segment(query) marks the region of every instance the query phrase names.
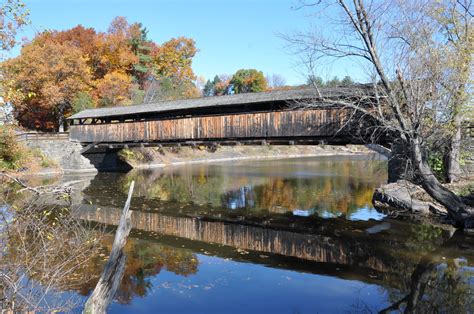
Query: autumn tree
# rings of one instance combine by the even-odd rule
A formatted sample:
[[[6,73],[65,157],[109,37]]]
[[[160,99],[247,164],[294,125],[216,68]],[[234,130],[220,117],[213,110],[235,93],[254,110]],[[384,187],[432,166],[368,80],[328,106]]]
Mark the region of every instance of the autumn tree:
[[[148,39],[147,30],[141,23],[130,23],[123,17],[115,17],[106,32],[100,32],[79,25],[71,29],[62,31],[45,31],[36,35],[33,41],[25,44],[19,57],[8,60],[1,65],[2,73],[1,79],[5,90],[5,99],[13,105],[15,114],[23,126],[45,130],[57,129],[62,126],[64,117],[79,110],[101,106],[109,106],[126,105],[143,102],[146,97],[148,101],[168,100],[200,97],[200,92],[195,83],[196,77],[192,69],[192,61],[197,51],[194,40],[184,37],[174,38],[160,45]],[[16,18],[23,19],[24,15],[18,14]],[[24,25],[18,20],[18,26]],[[17,3],[12,0],[7,4]],[[12,13],[4,8],[6,13]]]
[[[267,90],[267,83],[264,76],[263,72],[252,69],[241,69],[236,72],[233,76],[230,82],[232,85],[234,93],[238,94],[238,93],[261,92]]]
[[[97,48],[97,32],[92,28],[86,28],[81,25],[78,25],[68,30],[60,31],[47,31],[40,33],[35,36],[34,40],[38,45],[42,45],[49,41],[53,41],[62,44],[67,44],[80,49],[88,64],[92,71],[93,78],[96,78],[95,70],[99,65],[101,57]]]
[[[130,46],[131,35],[130,32],[130,26],[124,17],[116,17],[111,23],[106,33],[99,33],[96,43],[97,47],[96,48],[100,56],[99,62],[96,66],[95,72],[98,78],[103,78],[106,74],[111,73],[116,71],[129,73],[133,71],[133,66],[139,63],[139,58],[132,50]]]
[[[162,95],[158,98],[168,100],[186,98],[194,98],[199,97],[200,93],[195,84],[196,76],[192,69],[192,60],[197,52],[194,40],[183,37],[174,38],[154,48],[152,52],[152,60],[154,68],[153,75],[154,81],[149,88],[154,90],[154,95]]]
[[[105,75],[103,79],[99,80],[96,87],[96,92],[100,97],[99,106],[106,107],[113,106],[126,105],[130,104],[130,91],[132,87],[132,78],[128,75],[120,71],[115,71]]]
[[[215,82],[214,87],[214,94],[215,96],[228,95],[232,93],[232,87],[230,82],[232,78],[232,76],[227,74],[222,74],[218,76],[218,81]]]
[[[51,41],[45,41],[40,44],[34,41],[22,47],[20,56],[6,61],[2,65],[2,82],[5,89],[4,94],[6,101],[13,103],[15,115],[21,124],[30,128],[45,129],[57,129],[62,130],[64,119],[71,111],[74,97],[80,92],[86,92],[90,91],[91,75],[90,70],[80,49],[67,43],[62,44]]]
[[[0,5],[0,46],[2,50],[8,50],[12,48],[16,43],[16,39],[17,31],[25,26],[28,22],[29,13],[24,4],[24,3],[18,0],[5,0]]]
[[[194,40],[183,37],[174,38],[155,48],[152,54],[153,56],[153,61],[157,77],[168,77],[178,81],[192,81],[196,79],[196,77],[192,69],[192,60],[197,51]]]

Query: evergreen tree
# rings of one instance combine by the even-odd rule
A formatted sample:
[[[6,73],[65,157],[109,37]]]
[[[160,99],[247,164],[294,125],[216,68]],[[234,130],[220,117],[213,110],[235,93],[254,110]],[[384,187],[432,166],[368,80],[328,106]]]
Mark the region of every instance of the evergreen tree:
[[[355,83],[350,76],[346,76],[342,79],[341,83],[342,84],[340,85],[345,87],[354,85]]]

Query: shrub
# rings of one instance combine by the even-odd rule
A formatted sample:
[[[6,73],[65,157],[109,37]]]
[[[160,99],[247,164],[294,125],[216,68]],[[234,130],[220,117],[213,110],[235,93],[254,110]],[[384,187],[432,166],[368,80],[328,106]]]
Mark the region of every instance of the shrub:
[[[39,163],[42,168],[48,168],[57,166],[57,162],[49,158],[44,154],[42,150],[38,148],[34,148],[31,152],[32,156],[39,160]]]
[[[27,157],[27,151],[25,147],[20,143],[17,140],[13,129],[7,126],[0,126],[0,168],[5,169],[11,169],[15,170],[20,168]]]
[[[441,182],[445,182],[446,181],[445,170],[445,166],[444,162],[443,157],[441,154],[432,152],[428,157],[428,163],[430,167],[435,175]]]

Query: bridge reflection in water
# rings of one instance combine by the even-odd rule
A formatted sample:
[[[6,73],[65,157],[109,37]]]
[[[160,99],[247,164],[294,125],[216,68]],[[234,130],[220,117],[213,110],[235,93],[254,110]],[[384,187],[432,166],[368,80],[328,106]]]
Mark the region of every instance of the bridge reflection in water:
[[[127,269],[120,291],[119,302],[128,303],[134,295],[143,296],[151,292],[153,278],[164,268],[173,273],[184,276],[199,277],[200,269],[210,257],[266,266],[278,270],[291,270],[356,281],[383,287],[395,302],[411,289],[414,271],[424,267],[420,262],[420,256],[442,256],[444,260],[436,261],[437,266],[447,261],[450,272],[452,264],[473,268],[474,250],[462,252],[463,260],[459,260],[459,243],[474,247],[473,240],[450,241],[439,254],[437,248],[451,236],[436,229],[389,220],[350,221],[354,214],[370,206],[370,191],[381,178],[374,175],[378,166],[373,161],[371,166],[355,161],[342,161],[336,166],[320,160],[314,163],[305,162],[305,172],[301,173],[297,165],[287,161],[262,162],[257,173],[248,162],[245,167],[211,166],[205,165],[156,171],[135,172],[127,175],[119,174],[99,174],[76,201],[73,212],[79,218],[110,226],[117,225],[129,181],[136,180],[137,188],[132,204],[132,219],[133,229],[129,241]],[[332,210],[335,217],[340,209],[341,217],[326,219],[317,214],[321,208],[326,212]],[[305,216],[294,215],[296,211],[314,209],[316,214]],[[83,295],[94,285],[92,280],[90,284],[81,289]],[[430,272],[435,268],[425,266]]]
[[[286,230],[272,228],[271,223],[244,222],[232,220],[225,220],[221,221],[194,217],[180,217],[151,212],[132,211],[132,224],[134,229],[192,240],[228,246],[243,250],[251,250],[266,253],[277,254],[312,261],[368,268],[379,271],[385,271],[384,262],[373,257],[369,253],[374,244],[373,238],[363,234],[365,230],[360,230],[361,236],[357,241],[347,233],[347,224],[342,221],[338,227],[335,223],[330,223],[326,226],[320,226],[321,231],[329,227],[336,228],[329,232],[340,236],[330,236],[322,234],[310,234],[306,233],[295,226]],[[97,209],[97,207],[82,205],[77,215],[81,219],[103,223],[109,225],[118,225],[121,213],[120,209],[106,208]],[[361,223],[361,227],[375,226],[374,223]],[[345,235],[338,232],[346,233]]]

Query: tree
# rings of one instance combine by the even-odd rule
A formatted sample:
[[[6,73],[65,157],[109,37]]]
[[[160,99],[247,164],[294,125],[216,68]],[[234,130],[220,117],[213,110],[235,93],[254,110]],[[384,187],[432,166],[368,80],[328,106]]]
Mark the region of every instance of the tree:
[[[207,80],[205,85],[204,86],[202,93],[204,97],[214,96],[214,83],[209,80]]]
[[[330,80],[325,81],[319,76],[313,75],[315,74],[310,74],[307,79],[307,85],[312,86],[319,88],[326,87],[336,87],[340,86],[345,87],[350,86],[355,84],[355,83],[350,76],[346,76],[341,80],[336,76],[334,77]]]
[[[445,65],[450,71],[446,73],[442,85],[448,95],[453,97],[447,100],[450,108],[448,130],[449,137],[446,150],[446,176],[449,182],[453,182],[458,181],[462,173],[460,165],[462,126],[463,118],[469,110],[473,112],[472,101],[472,71],[474,44],[473,13],[470,10],[472,7],[471,1],[458,0],[460,1],[434,2],[425,8],[426,14],[433,18],[435,27],[440,27],[446,41],[439,43],[438,48],[444,55]]]
[[[434,174],[427,161],[429,153],[429,143],[443,135],[443,125],[451,119],[448,113],[454,108],[449,100],[454,99],[460,88],[445,88],[466,83],[453,74],[457,70],[448,59],[453,58],[459,63],[458,54],[463,55],[454,45],[448,49],[445,45],[449,35],[440,28],[440,24],[427,9],[432,7],[432,1],[391,1],[375,6],[362,0],[347,1],[340,0],[336,2],[320,1],[306,5],[321,9],[330,8],[334,11],[327,11],[333,24],[331,29],[338,32],[337,41],[333,37],[322,34],[298,34],[292,37],[287,37],[292,43],[303,46],[301,51],[310,51],[307,63],[311,67],[326,60],[332,61],[347,58],[363,62],[363,66],[374,79],[371,91],[366,95],[360,95],[372,103],[374,110],[369,110],[348,98],[335,103],[346,108],[351,108],[358,113],[375,120],[380,127],[379,131],[390,133],[393,140],[398,142],[406,151],[409,161],[411,180],[422,186],[427,193],[446,208],[454,224],[461,228],[474,228],[474,209],[465,204],[462,199],[440,183]],[[447,1],[435,3],[446,10],[454,10],[467,21],[466,28],[472,24],[471,1]],[[331,103],[323,97],[315,84],[315,97],[321,103]],[[472,60],[464,58],[462,62],[468,62],[467,70],[471,78]],[[470,31],[466,41],[473,42],[472,34]]]
[[[163,101],[168,101],[181,99],[185,99],[196,98],[200,97],[200,91],[196,87],[193,82],[189,81],[180,81],[172,78],[166,77],[159,78],[153,78],[153,80],[147,84],[144,97],[143,103],[153,103]]]
[[[96,48],[100,57],[99,63],[95,65],[96,78],[104,78],[106,74],[114,72],[132,73],[135,65],[139,63],[139,58],[132,50],[130,44],[131,39],[130,26],[125,18],[126,17],[116,17],[111,23],[107,33],[99,33],[96,40]]]
[[[134,64],[132,70],[132,74],[139,86],[143,88],[147,79],[152,72],[153,68],[152,59],[151,53],[154,46],[152,42],[147,39],[147,35],[148,31],[143,27],[141,23],[135,23],[130,26],[130,44],[132,52],[136,55],[138,59],[136,64]]]
[[[335,76],[330,80],[326,81],[326,87],[337,87],[341,85],[341,82],[337,76]]]
[[[327,86],[323,79],[319,76],[315,76],[314,74],[310,74],[307,79],[307,85],[312,86],[319,88]]]
[[[88,93],[82,91],[77,93],[74,97],[72,101],[72,109],[73,113],[77,113],[83,110],[90,109],[94,108],[95,106],[94,100],[92,96]]]
[[[222,75],[216,75],[212,81],[208,80],[205,85],[203,91],[203,97],[214,96],[226,95],[230,94],[231,90],[230,80],[230,76],[225,74],[220,74]]]
[[[231,78],[231,76],[227,74],[222,74],[220,75],[215,77],[213,82],[214,86],[214,96],[228,95],[232,93]]]
[[[49,129],[53,128],[61,130],[64,123],[64,118],[72,112],[73,100],[77,93],[90,90],[91,77],[89,69],[80,49],[69,44],[60,44],[53,41],[47,41],[39,43],[34,41],[24,46],[19,57],[8,60],[2,64],[2,82],[5,88],[4,96],[7,101],[12,103],[14,107],[14,113],[19,122],[26,127],[41,129]]]
[[[266,78],[267,86],[271,89],[276,89],[285,86],[286,82],[285,78],[282,76],[277,74],[273,74],[271,75],[267,75]]]
[[[341,80],[340,85],[345,87],[350,86],[355,84],[355,83],[350,76],[346,76]]]
[[[131,93],[132,85],[132,78],[126,74],[118,71],[114,71],[105,75],[103,79],[98,82],[96,91],[99,96],[100,100],[99,105],[105,107],[122,105],[126,105],[130,104]]]
[[[25,26],[28,22],[29,13],[25,6],[21,1],[17,0],[5,0],[0,6],[0,46],[2,50],[8,50],[14,47],[16,43],[16,39],[17,31]]]
[[[267,90],[267,83],[264,76],[263,72],[252,69],[239,69],[233,76],[230,82],[232,86],[234,93],[238,94],[238,93],[261,92]]]
[[[81,25],[78,25],[68,30],[60,31],[45,31],[36,35],[34,41],[39,45],[45,44],[48,41],[53,41],[62,44],[67,44],[76,47],[81,50],[83,55],[86,59],[87,63],[92,70],[93,78],[96,78],[95,68],[97,67],[100,62],[101,57],[100,56],[97,44],[97,32],[92,28],[86,28]]]
[[[192,69],[192,59],[195,55],[197,51],[194,40],[183,37],[174,38],[155,48],[152,54],[153,56],[153,61],[157,77],[167,77],[172,78],[177,81],[192,81],[196,79],[196,77]]]
[[[184,37],[174,38],[160,45],[153,42],[147,38],[147,29],[140,23],[130,24],[125,17],[116,17],[111,23],[107,32],[97,32],[92,28],[86,28],[80,25],[68,30],[60,31],[45,31],[36,35],[32,42],[25,44],[19,57],[4,62],[1,66],[5,98],[13,105],[15,114],[23,126],[45,130],[57,129],[62,126],[64,117],[75,111],[97,106],[108,106],[125,105],[142,102],[146,97],[146,90],[152,87],[157,81],[161,82],[160,93],[147,93],[161,96],[155,99],[167,100],[199,97],[200,92],[196,85],[196,77],[192,69],[192,60],[197,51],[194,40]],[[10,14],[7,18],[14,18],[10,10],[15,7],[4,6],[5,14]],[[25,17],[18,13],[17,18],[21,19]],[[10,0],[6,4],[18,3]],[[18,22],[20,27],[24,22]]]
[[[147,95],[155,95],[152,97],[145,97],[145,102],[153,102],[159,100],[172,100],[186,98],[195,98],[200,96],[200,92],[194,83],[196,76],[192,69],[192,59],[195,55],[197,50],[193,39],[182,37],[172,39],[159,46],[155,47],[152,53],[152,57],[154,68],[154,72],[152,81],[149,85]]]

